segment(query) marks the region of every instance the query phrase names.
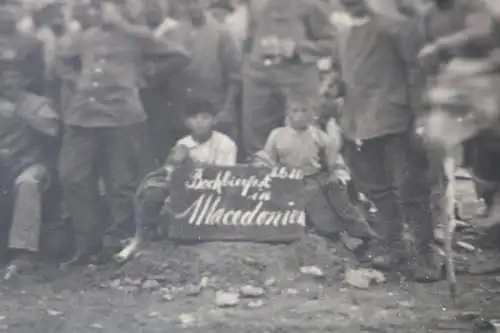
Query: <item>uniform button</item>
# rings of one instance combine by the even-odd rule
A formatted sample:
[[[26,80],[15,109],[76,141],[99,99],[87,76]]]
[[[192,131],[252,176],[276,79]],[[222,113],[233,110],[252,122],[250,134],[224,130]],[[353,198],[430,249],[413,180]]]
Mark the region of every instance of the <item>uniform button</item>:
[[[92,85],[97,88],[98,87],[101,85],[97,82],[93,82],[93,84]]]
[[[97,100],[93,97],[91,97],[88,99],[92,102],[95,102]]]
[[[102,72],[102,68],[98,67],[99,68],[95,68],[95,72],[97,73],[101,73]]]

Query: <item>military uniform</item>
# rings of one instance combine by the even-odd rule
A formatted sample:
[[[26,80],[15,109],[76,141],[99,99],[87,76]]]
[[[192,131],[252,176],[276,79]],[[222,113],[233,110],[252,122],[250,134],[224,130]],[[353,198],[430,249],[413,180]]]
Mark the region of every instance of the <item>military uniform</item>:
[[[2,218],[7,218],[10,227],[9,232],[3,234],[8,237],[6,244],[9,249],[35,252],[39,251],[39,240],[41,224],[42,200],[42,194],[49,184],[49,175],[40,140],[45,136],[56,136],[58,129],[58,114],[51,108],[48,99],[29,93],[23,89],[12,98],[0,97],[0,160],[2,196],[2,212],[8,214]],[[13,47],[7,58],[4,48],[4,57],[0,58],[0,77],[7,70],[20,71],[23,61],[19,60]]]
[[[133,33],[116,27],[96,26],[81,33],[63,57],[71,64],[77,58],[81,64],[81,71],[76,76],[76,86],[69,106],[63,113],[65,128],[60,159],[60,176],[66,207],[75,226],[78,250],[77,259],[83,259],[93,252],[99,251],[102,244],[102,229],[99,206],[95,199],[98,198],[97,186],[98,175],[104,178],[113,226],[122,228],[127,226],[132,227],[133,213],[133,195],[140,179],[153,168],[147,140],[146,125],[146,116],[139,98],[139,88],[144,79],[141,65],[147,56],[153,54],[159,59],[166,61],[186,56],[183,50],[164,40],[154,38],[153,33],[145,27],[133,26]],[[163,68],[163,72],[156,75],[168,75],[168,68]]]

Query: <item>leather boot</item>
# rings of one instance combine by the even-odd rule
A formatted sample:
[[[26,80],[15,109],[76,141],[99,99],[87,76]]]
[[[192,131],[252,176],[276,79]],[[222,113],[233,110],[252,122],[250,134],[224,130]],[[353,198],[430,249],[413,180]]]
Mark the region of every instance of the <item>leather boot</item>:
[[[406,219],[410,225],[413,232],[414,244],[412,251],[412,260],[410,264],[410,275],[415,281],[424,282],[432,282],[440,279],[442,275],[442,266],[443,262],[436,252],[433,247],[435,242],[434,235],[434,227],[437,221],[433,221],[433,217],[430,211],[430,204],[425,199],[404,205],[404,213]]]
[[[439,280],[443,277],[443,267],[444,263],[443,260],[433,248],[429,246],[427,249],[422,249],[418,250],[417,255],[413,269],[412,273],[412,277],[414,281],[418,282],[425,283],[435,282]]]
[[[36,263],[36,254],[27,252],[21,252],[23,253],[18,253],[15,257],[7,267],[4,277],[4,280],[12,280],[16,278],[20,274],[26,273],[35,269]]]
[[[402,240],[393,241],[388,245],[379,248],[378,253],[374,251],[374,255],[371,262],[374,269],[383,270],[399,270],[405,261],[406,257],[406,249],[404,244]]]

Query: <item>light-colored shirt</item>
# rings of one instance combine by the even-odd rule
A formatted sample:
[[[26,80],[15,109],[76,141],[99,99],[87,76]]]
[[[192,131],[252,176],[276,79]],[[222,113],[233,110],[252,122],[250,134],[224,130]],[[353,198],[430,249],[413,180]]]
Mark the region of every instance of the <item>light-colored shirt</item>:
[[[290,127],[281,127],[272,131],[266,143],[264,150],[275,162],[281,165],[293,168],[298,168],[302,170],[305,176],[313,175],[321,170],[325,162],[329,168],[333,168],[337,161],[339,144],[333,135],[329,135],[320,129],[311,125],[306,131],[298,131]],[[326,161],[320,160],[323,153]]]
[[[214,131],[210,139],[201,143],[195,141],[191,135],[185,137],[178,141],[177,145],[185,146],[189,151],[191,159],[196,162],[222,166],[232,166],[236,164],[237,152],[237,148],[233,140],[224,134]]]

